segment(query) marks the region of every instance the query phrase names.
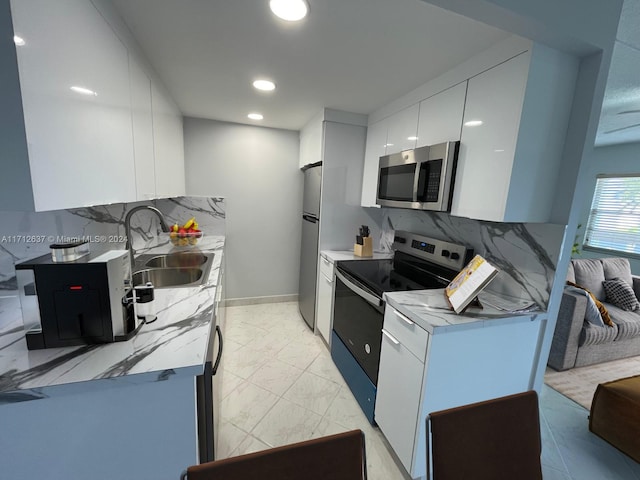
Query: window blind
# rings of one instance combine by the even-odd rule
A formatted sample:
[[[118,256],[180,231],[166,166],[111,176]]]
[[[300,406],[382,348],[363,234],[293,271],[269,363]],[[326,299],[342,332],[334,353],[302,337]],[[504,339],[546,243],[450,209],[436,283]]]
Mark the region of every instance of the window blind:
[[[640,255],[640,174],[614,177],[608,176],[598,176],[585,236],[585,246]]]

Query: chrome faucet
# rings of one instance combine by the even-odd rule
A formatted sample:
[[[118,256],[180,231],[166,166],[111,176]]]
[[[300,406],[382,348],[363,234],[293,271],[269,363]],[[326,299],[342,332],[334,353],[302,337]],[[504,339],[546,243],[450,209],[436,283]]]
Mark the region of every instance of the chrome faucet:
[[[131,239],[131,226],[130,224],[132,215],[141,210],[149,210],[155,213],[159,217],[161,228],[163,232],[169,232],[170,230],[162,213],[157,208],[146,205],[142,205],[133,208],[127,212],[124,222],[126,237],[127,238],[125,248],[129,249],[131,266],[131,275],[133,275],[135,262],[134,261],[134,251]]]

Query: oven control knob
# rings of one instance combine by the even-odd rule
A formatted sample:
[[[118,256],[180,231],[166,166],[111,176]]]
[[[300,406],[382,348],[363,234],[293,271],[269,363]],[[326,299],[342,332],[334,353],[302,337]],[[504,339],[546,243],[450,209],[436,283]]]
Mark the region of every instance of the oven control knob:
[[[364,347],[365,352],[368,354],[372,353],[371,352],[371,348],[369,344],[365,344]]]
[[[458,260],[460,257],[460,255],[458,253],[455,252],[451,253],[450,258],[450,259],[454,260]]]
[[[444,257],[449,257],[450,255],[450,251],[445,249],[446,250],[442,250],[441,255]]]

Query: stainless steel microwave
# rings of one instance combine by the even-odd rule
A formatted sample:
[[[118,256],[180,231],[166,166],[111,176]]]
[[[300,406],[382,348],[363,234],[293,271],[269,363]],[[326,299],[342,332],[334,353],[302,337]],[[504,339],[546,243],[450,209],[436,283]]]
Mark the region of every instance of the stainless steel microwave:
[[[418,148],[380,157],[378,175],[377,196],[376,200],[378,205],[391,207],[450,212],[460,141],[456,141]]]

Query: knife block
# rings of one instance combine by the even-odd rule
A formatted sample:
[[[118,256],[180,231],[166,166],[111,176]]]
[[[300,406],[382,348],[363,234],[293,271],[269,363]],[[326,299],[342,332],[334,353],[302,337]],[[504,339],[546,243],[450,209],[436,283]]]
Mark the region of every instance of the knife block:
[[[372,237],[363,237],[363,245],[358,244],[354,244],[354,255],[361,257],[373,257],[373,244]]]

